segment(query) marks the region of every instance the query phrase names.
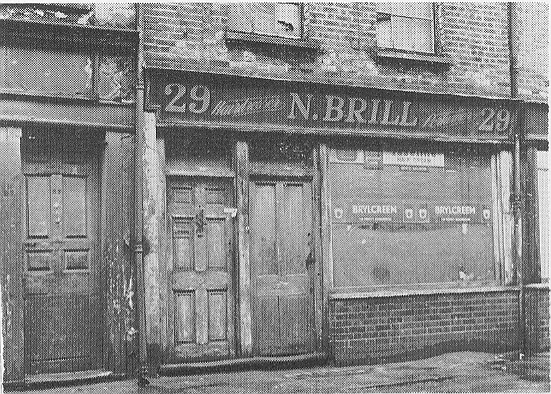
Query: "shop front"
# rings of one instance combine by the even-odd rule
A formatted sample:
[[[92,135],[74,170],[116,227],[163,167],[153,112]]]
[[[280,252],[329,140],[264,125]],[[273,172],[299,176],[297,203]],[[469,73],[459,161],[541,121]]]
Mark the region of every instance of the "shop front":
[[[408,294],[448,298],[447,306],[452,312],[455,302],[471,311],[489,290],[508,303],[515,296],[506,285],[512,283],[512,214],[510,207],[512,172],[512,133],[518,122],[516,101],[402,92],[301,82],[277,81],[226,75],[147,69],[144,223],[148,247],[143,249],[146,274],[147,335],[149,354],[153,366],[235,358],[328,355],[341,363],[380,357],[423,336],[429,337],[428,327],[418,326],[422,319],[388,312],[389,297],[399,296],[397,304],[416,301]],[[478,318],[449,313],[448,331],[435,325],[429,334],[435,344],[465,322],[457,320]],[[483,329],[477,326],[473,338]]]

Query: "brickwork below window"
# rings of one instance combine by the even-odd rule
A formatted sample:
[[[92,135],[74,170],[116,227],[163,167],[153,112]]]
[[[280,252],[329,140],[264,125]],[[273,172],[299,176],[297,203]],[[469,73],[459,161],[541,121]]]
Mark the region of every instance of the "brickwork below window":
[[[331,355],[337,364],[381,363],[411,359],[425,358],[452,351],[483,351],[493,353],[517,351],[518,318],[519,314],[518,290],[513,289],[500,291],[445,294],[415,295],[384,297],[374,297],[354,299],[330,299],[330,341]],[[538,346],[543,349],[549,348],[548,331],[548,291],[540,291],[527,294],[527,316],[538,316],[537,320],[531,319],[531,330],[538,332]]]
[[[549,288],[529,288],[525,294],[526,316],[526,324],[527,352],[533,352],[548,351],[550,347],[549,328]]]

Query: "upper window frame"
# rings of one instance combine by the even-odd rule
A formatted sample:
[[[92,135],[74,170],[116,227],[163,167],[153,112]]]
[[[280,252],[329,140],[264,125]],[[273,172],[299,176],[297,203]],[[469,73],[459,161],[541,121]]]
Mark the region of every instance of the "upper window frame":
[[[304,7],[302,3],[292,2],[279,2],[273,3],[276,7],[283,4],[291,4],[297,6],[298,18],[299,25],[297,34],[281,34],[274,30],[273,32],[268,32],[260,30],[254,28],[254,23],[250,31],[241,26],[233,25],[231,16],[232,8],[232,4],[229,4],[228,13],[228,21],[227,30],[230,32],[242,33],[254,36],[263,36],[276,39],[293,40],[304,40]],[[276,8],[274,8],[274,25],[276,22]],[[251,13],[251,18],[253,18],[253,13]],[[249,4],[255,4],[254,2]]]
[[[435,2],[430,2],[430,8],[432,17],[430,18],[406,16],[379,11],[379,5],[382,3],[376,3],[376,24],[381,20],[380,14],[387,15],[387,18],[391,20],[393,15],[409,19],[427,20],[431,20],[431,50],[426,51],[415,49],[407,49],[397,48],[394,44],[392,34],[390,38],[392,42],[392,46],[381,46],[380,41],[376,33],[376,45],[378,50],[385,51],[389,51],[408,54],[418,54],[424,56],[439,56],[439,45],[437,34],[437,26],[436,19],[437,11]],[[389,4],[393,4],[390,1]],[[392,21],[391,23],[391,29],[392,27]]]

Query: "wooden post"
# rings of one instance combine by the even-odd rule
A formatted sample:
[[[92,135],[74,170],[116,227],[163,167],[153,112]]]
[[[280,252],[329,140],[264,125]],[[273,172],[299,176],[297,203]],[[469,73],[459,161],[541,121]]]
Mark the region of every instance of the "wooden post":
[[[167,336],[168,324],[167,297],[169,297],[167,282],[167,263],[168,259],[167,252],[167,222],[166,199],[166,169],[165,146],[165,139],[163,135],[157,131],[156,147],[158,164],[157,179],[157,188],[156,209],[158,221],[158,236],[159,242],[158,247],[160,295],[159,293],[160,316],[160,335],[161,353],[166,354],[168,341]]]
[[[321,177],[320,181],[321,185],[321,233],[322,255],[323,266],[322,268],[323,286],[322,311],[322,349],[329,354],[329,291],[332,287],[333,279],[332,239],[331,226],[331,215],[330,198],[329,181],[328,177],[329,173],[329,150],[326,144],[321,144],[319,156],[320,173]]]
[[[143,218],[142,214],[143,186],[143,169],[142,165],[144,142],[144,98],[143,57],[143,8],[137,3],[135,7],[136,13],[136,26],[139,33],[139,40],[136,55],[136,101],[135,105],[136,125],[135,166],[135,197],[134,212],[135,216],[134,241],[134,255],[136,267],[137,308],[138,316],[139,363],[138,382],[138,386],[143,387],[150,382],[145,378],[148,372],[147,365],[148,356],[147,351],[146,309],[145,292],[145,279],[142,238],[143,238]]]
[[[160,333],[160,325],[161,317],[160,313],[159,252],[159,214],[158,209],[159,205],[158,196],[159,175],[158,154],[156,148],[156,118],[154,113],[144,112],[144,125],[143,171],[143,255],[144,277],[144,292],[146,328],[145,333],[147,341],[147,349],[149,364],[149,375],[155,375],[160,363],[161,350]]]
[[[21,189],[22,185],[21,140],[22,132],[21,128],[0,127],[0,221],[2,228],[0,235],[0,283],[2,287],[1,302],[1,312],[2,324],[0,328],[3,332],[3,344],[8,345],[2,348],[2,356],[6,370],[2,369],[3,378],[9,381],[24,381],[24,368],[23,291],[22,284],[23,270],[21,237],[22,213]]]
[[[3,343],[3,313],[2,302],[0,302],[0,394],[3,394],[3,380],[4,372]],[[2,285],[0,280],[0,301],[2,298]]]
[[[251,270],[249,256],[250,239],[249,226],[249,155],[247,142],[243,141],[236,141],[235,146],[235,159],[236,181],[235,187],[236,193],[237,213],[238,269],[238,287],[237,296],[239,301],[240,333],[241,357],[252,356],[252,335],[251,302]]]
[[[313,182],[313,223],[314,229],[313,236],[315,261],[314,276],[314,318],[316,349],[318,351],[323,351],[323,330],[322,326],[323,308],[323,260],[321,234],[322,227],[321,224],[321,214],[322,210],[321,197],[322,190],[321,175],[321,166],[319,150],[319,144],[313,150],[314,175]]]

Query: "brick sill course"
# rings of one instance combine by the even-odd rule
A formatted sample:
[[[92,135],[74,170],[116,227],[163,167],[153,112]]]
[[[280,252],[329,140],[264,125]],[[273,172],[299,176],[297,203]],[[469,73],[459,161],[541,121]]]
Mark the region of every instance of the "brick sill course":
[[[358,299],[373,298],[396,297],[415,295],[427,295],[450,294],[475,293],[520,291],[520,288],[517,286],[490,286],[486,287],[459,288],[425,289],[390,290],[379,290],[355,292],[336,292],[329,294],[329,298],[334,300],[343,299]]]
[[[274,36],[260,34],[232,31],[227,31],[225,39],[231,41],[244,41],[257,43],[278,45],[283,46],[294,47],[302,49],[315,51],[320,49],[320,43],[311,39],[293,38]]]
[[[395,51],[395,50],[378,48],[376,53],[378,60],[397,61],[417,62],[422,63],[429,63],[435,65],[444,67],[452,65],[452,60],[446,57],[435,55],[415,53]]]

